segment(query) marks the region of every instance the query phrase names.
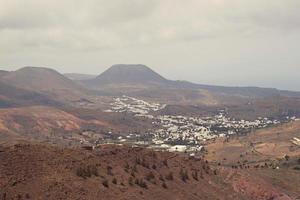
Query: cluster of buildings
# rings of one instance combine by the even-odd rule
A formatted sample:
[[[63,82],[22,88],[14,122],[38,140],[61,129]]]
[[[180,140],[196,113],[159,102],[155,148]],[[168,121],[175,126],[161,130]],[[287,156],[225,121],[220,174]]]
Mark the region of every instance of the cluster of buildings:
[[[147,118],[151,119],[154,127],[159,127],[152,130],[148,130],[147,134],[142,136],[136,136],[134,140],[136,144],[146,144],[152,148],[163,149],[170,151],[203,151],[203,142],[220,137],[228,137],[231,135],[248,133],[254,130],[282,123],[278,120],[271,120],[267,118],[259,118],[253,121],[239,120],[232,119],[226,116],[225,110],[220,110],[218,115],[202,118],[198,117],[194,117],[174,115],[155,115],[155,111],[159,111],[165,107],[165,105],[161,105],[157,103],[151,103],[131,97],[125,96],[115,98],[115,101],[111,105],[111,109],[105,112],[127,112],[134,113],[135,116]],[[119,142],[129,142],[126,138],[121,137]],[[287,121],[294,119],[287,117]]]
[[[136,117],[137,116],[144,117],[153,118],[153,116],[149,114],[152,111],[157,111],[162,109],[167,105],[163,105],[156,103],[152,103],[141,100],[131,97],[123,95],[124,96],[116,98],[113,100],[115,101],[110,104],[111,108],[112,109],[105,110],[105,112],[127,112],[134,113]]]

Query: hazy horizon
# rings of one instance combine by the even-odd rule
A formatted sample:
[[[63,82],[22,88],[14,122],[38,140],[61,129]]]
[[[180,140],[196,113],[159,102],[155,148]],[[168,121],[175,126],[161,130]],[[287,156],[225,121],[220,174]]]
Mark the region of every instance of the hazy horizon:
[[[228,86],[248,86],[267,87],[288,90],[300,91],[299,67],[300,59],[299,53],[300,39],[300,1],[294,0],[287,1],[281,0],[268,1],[264,0],[239,1],[235,0],[191,0],[187,1],[173,0],[160,1],[156,0],[117,0],[110,2],[102,0],[72,1],[42,1],[32,0],[23,1],[13,0],[0,0],[0,67],[4,70],[13,70],[26,66],[50,67],[62,73],[68,73],[99,74],[112,65],[118,63],[124,64],[133,63],[145,64],[166,78],[174,80],[185,80],[197,83]]]

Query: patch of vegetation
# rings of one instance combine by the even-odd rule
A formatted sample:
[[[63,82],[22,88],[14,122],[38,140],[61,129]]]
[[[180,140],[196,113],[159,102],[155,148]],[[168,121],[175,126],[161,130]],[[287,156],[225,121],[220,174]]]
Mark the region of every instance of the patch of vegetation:
[[[167,159],[165,159],[164,158],[163,163],[167,168],[168,166],[168,164]]]
[[[135,174],[133,170],[131,173],[132,178],[133,177],[135,177]]]
[[[153,164],[152,167],[152,169],[156,170],[157,168],[155,164]]]
[[[106,179],[102,181],[102,185],[107,188],[109,187],[108,179],[107,181]]]
[[[296,170],[300,170],[300,166],[296,166],[292,169]]]
[[[129,171],[130,166],[129,165],[127,162],[124,167],[124,171],[128,173]]]
[[[135,182],[135,184],[141,187],[142,188],[143,188],[147,189],[148,187],[146,182],[142,179],[136,179]]]
[[[132,186],[133,186],[134,182],[132,177],[129,177],[128,182],[129,185]]]
[[[169,180],[170,181],[174,179],[173,174],[174,173],[170,172],[166,175],[165,179],[166,177],[166,180]]]
[[[152,171],[148,173],[145,178],[147,181],[152,181],[150,180],[155,179],[155,176]]]
[[[166,189],[168,188],[165,182],[163,182],[162,185],[163,188]]]
[[[141,163],[141,159],[137,157],[135,160],[135,164],[140,165]]]
[[[107,174],[111,176],[113,176],[112,167],[111,166],[107,166]]]
[[[184,168],[181,168],[179,174],[182,181],[185,182],[188,180],[189,180],[188,171],[183,169]]]
[[[146,168],[149,169],[150,167],[146,160],[143,158],[142,161],[141,165]]]
[[[165,181],[163,176],[161,174],[159,177],[159,181],[160,180],[164,182]]]
[[[76,171],[76,175],[83,178],[91,177],[92,175],[97,176],[99,176],[98,170],[96,166],[92,165],[87,165],[89,166],[79,167]]]
[[[192,178],[197,181],[199,181],[198,176],[198,172],[197,171],[193,171],[192,174]]]

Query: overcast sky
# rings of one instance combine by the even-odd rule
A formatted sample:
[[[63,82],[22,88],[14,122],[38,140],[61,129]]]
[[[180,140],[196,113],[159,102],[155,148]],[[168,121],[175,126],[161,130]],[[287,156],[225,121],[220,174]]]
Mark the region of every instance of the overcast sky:
[[[141,63],[150,67],[167,78],[172,79],[187,80],[200,83],[219,85],[252,86],[275,87],[283,89],[300,90],[300,0],[77,0],[0,0],[0,69],[14,70],[23,66],[39,66],[50,67],[62,72],[72,72],[92,74],[99,74],[113,64],[122,63]]]

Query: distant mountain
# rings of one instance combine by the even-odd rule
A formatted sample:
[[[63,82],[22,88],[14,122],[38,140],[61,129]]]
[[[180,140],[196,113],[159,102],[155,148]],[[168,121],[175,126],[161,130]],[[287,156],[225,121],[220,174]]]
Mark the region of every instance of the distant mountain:
[[[61,99],[78,98],[83,95],[86,91],[86,89],[75,82],[69,79],[56,71],[52,69],[39,67],[25,67],[18,70],[5,73],[0,77],[0,81],[1,81],[13,87],[38,93],[47,95],[56,98]]]
[[[86,74],[72,73],[67,73],[63,74],[63,75],[72,80],[78,80],[76,81],[86,80],[93,79],[97,77],[97,75]]]
[[[169,81],[148,67],[144,65],[136,64],[137,65],[133,65],[117,64],[119,65],[114,65],[95,78],[84,82],[88,85],[96,87],[104,85],[114,84],[137,84],[158,85],[165,85]]]
[[[216,97],[220,100],[224,101],[224,98],[232,97],[239,98],[249,98],[266,97],[282,95],[285,96],[300,97],[300,92],[281,91],[273,88],[245,87],[228,87],[197,84],[186,81],[175,81],[166,79],[148,67],[147,66],[138,64],[131,65],[117,64],[119,65],[114,65],[98,76],[96,78],[82,81],[82,83],[88,87],[99,90],[104,94],[118,95],[121,94],[127,94],[139,96],[146,96],[148,97],[157,93],[163,96],[166,95],[172,97],[184,92],[190,91],[188,97],[184,94],[180,99],[184,99],[199,98],[199,92],[203,96],[209,96],[210,101],[212,96]],[[192,91],[195,94],[191,94]],[[173,90],[173,92],[169,91]]]
[[[79,86],[71,80],[54,70],[49,68],[35,67],[25,67],[15,71],[13,71],[5,74],[2,78],[5,82],[15,86],[17,87],[29,89],[39,91],[48,91],[56,89],[80,89],[80,86]]]

